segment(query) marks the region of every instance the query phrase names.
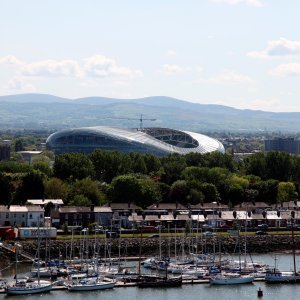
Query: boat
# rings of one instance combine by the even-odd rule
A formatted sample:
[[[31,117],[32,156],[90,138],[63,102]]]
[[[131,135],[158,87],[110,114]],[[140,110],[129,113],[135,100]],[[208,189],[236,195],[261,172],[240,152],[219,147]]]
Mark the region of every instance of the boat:
[[[182,286],[182,276],[178,277],[170,277],[172,278],[153,276],[143,276],[140,281],[137,282],[137,286],[140,288],[162,287],[178,287]]]
[[[293,254],[293,263],[294,267],[293,271],[280,271],[277,267],[277,258],[275,255],[275,264],[274,268],[269,269],[266,271],[265,278],[265,282],[268,283],[300,283],[300,273],[297,272],[296,265],[295,245],[294,234],[294,224],[292,224],[292,234]]]
[[[105,281],[102,281],[98,279],[84,279],[86,280],[82,280],[75,282],[74,282],[69,285],[68,286],[68,290],[72,292],[77,291],[90,291],[99,290],[110,289],[114,288],[115,284],[113,281],[109,282]]]
[[[39,270],[39,263],[38,265],[38,269],[37,273],[38,277],[37,281],[19,280],[18,277],[18,251],[19,245],[15,243],[14,250],[16,254],[15,281],[12,285],[8,284],[5,289],[7,295],[18,295],[37,294],[41,293],[50,292],[52,288],[53,284],[47,281],[40,281]],[[38,237],[38,247],[37,252],[39,258],[40,244],[39,235]]]
[[[242,275],[238,273],[225,273],[221,274],[211,278],[210,280],[210,284],[213,285],[227,285],[240,284],[253,283],[254,279],[254,277],[249,275]]]
[[[292,271],[281,271],[276,268],[272,268],[272,269],[267,270],[265,276],[265,282],[268,283],[300,283],[300,274],[296,272],[296,273]]]
[[[13,286],[7,285],[5,290],[7,295],[21,295],[34,294],[50,292],[52,288],[52,284],[49,282],[43,282],[33,281],[35,282],[16,281],[16,282]]]

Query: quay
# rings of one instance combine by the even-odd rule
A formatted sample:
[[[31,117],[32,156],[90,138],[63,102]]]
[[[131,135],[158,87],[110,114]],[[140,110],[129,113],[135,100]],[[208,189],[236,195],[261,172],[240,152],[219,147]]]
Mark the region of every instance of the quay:
[[[209,284],[209,279],[183,279],[182,281],[182,285],[195,284]],[[116,282],[115,284],[115,288],[129,287],[133,287],[137,286],[137,283],[135,282]],[[68,290],[67,286],[63,285],[54,285],[51,289],[56,291],[59,290]],[[265,280],[264,278],[255,278],[255,282],[259,281],[261,282]],[[0,294],[5,294],[5,289],[0,289]]]

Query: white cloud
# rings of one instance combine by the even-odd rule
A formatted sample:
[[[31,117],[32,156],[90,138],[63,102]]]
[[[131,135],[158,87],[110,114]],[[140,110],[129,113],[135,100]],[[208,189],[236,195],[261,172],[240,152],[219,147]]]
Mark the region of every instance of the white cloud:
[[[8,86],[8,90],[12,90],[20,92],[35,92],[36,90],[35,86],[31,84],[26,83],[20,78],[15,78],[10,81],[9,80]]]
[[[24,63],[15,57],[16,56],[11,55],[7,55],[9,56],[5,56],[1,58],[0,59],[0,64],[19,65],[21,65]]]
[[[265,5],[264,4],[261,0],[211,0],[211,2],[220,3],[228,4],[230,5],[245,4],[249,6],[257,7],[261,7]]]
[[[286,64],[283,64],[278,66],[270,72],[272,76],[273,75],[283,77],[299,77],[300,75],[300,63],[290,63]]]
[[[227,70],[214,77],[212,77],[206,80],[206,82],[216,84],[220,84],[231,85],[242,84],[246,83],[247,84],[253,84],[255,81],[253,79],[246,75],[240,74],[234,71]]]
[[[141,71],[137,70],[134,70],[127,67],[122,67],[117,65],[116,61],[112,59],[102,55],[97,55],[84,59],[84,62],[83,69],[87,76],[94,77],[98,77],[102,78],[104,77],[119,76],[125,78],[131,79],[136,77],[140,77],[143,75]]]
[[[166,75],[171,75],[181,73],[187,72],[191,70],[191,68],[187,67],[183,67],[176,65],[165,64],[164,66],[163,64],[163,73]]]
[[[95,78],[116,77],[124,79],[132,79],[143,75],[141,71],[122,66],[119,66],[115,60],[102,55],[97,55],[86,58],[80,61],[70,59],[60,60],[47,60],[31,62],[31,63],[22,62],[14,56],[11,55],[0,58],[0,64],[11,64],[16,65],[17,73],[23,76],[46,77],[58,77]]]
[[[275,40],[268,42],[268,45],[266,49],[261,51],[253,51],[248,53],[247,56],[254,58],[259,58],[263,59],[268,58],[285,56],[294,55],[299,55],[300,53],[300,41],[294,41],[283,38],[278,39],[280,40]]]
[[[72,60],[63,60],[59,61],[53,60],[46,60],[44,61],[40,61],[24,65],[21,70],[21,74],[25,76],[32,76],[49,77],[47,76],[54,77],[80,77],[84,75],[79,65],[76,61]]]

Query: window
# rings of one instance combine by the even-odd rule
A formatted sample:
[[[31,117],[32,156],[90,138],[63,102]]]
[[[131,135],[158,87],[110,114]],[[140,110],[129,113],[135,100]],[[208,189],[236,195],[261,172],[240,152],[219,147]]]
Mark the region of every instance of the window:
[[[9,213],[6,213],[6,219],[10,218],[9,217]]]
[[[32,219],[32,214],[31,215],[30,213],[29,218]]]
[[[43,217],[43,214],[40,214],[40,219],[44,218]]]

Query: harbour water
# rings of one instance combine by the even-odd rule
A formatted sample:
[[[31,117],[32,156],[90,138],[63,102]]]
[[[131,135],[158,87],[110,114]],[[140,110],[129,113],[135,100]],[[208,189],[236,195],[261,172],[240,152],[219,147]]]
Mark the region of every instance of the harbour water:
[[[263,291],[263,297],[260,299],[275,299],[298,300],[300,295],[300,284],[279,284],[269,285],[262,282],[258,281],[251,284],[232,286],[211,286],[208,284],[190,284],[175,288],[170,288],[140,289],[136,287],[120,287],[109,290],[89,292],[77,292],[71,293],[64,290],[58,290],[52,291],[48,294],[23,296],[17,296],[18,299],[39,299],[48,300],[53,299],[60,300],[64,299],[81,300],[99,299],[104,300],[131,300],[135,299],[150,300],[172,300],[176,299],[185,300],[199,300],[203,299],[208,300],[229,300],[252,299],[258,299],[257,292],[260,287]],[[292,269],[293,262],[291,254],[276,255],[278,265],[281,269],[288,270]],[[274,267],[274,254],[267,254],[265,255],[255,255],[252,257],[254,261],[262,261]],[[13,268],[2,272],[2,277],[11,277],[13,273]],[[11,296],[0,295],[0,299],[15,298]],[[297,262],[300,270],[300,262]]]

